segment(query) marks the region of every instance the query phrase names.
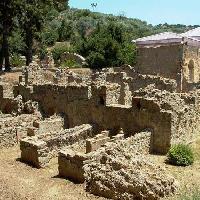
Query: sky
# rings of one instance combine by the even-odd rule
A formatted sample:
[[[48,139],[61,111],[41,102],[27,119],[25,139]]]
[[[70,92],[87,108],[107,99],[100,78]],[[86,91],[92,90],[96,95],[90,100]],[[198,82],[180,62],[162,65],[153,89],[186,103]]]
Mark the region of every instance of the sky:
[[[69,0],[70,7],[77,8],[81,8],[93,10],[90,3],[97,3],[97,7],[93,11],[117,15],[123,14],[127,17],[137,18],[146,21],[151,24],[156,25],[162,23],[176,24],[195,25],[200,25],[200,0]]]

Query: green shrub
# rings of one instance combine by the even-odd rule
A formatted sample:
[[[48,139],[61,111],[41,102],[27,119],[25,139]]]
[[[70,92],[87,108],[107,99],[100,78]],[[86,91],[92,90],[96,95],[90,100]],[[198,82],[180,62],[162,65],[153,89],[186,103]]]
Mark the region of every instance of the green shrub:
[[[169,151],[168,154],[168,162],[171,164],[179,166],[188,166],[192,164],[193,164],[194,160],[194,156],[191,148],[187,145],[182,144],[178,144],[173,146],[172,146]]]
[[[87,58],[87,62],[88,62],[90,67],[93,68],[102,68],[102,66],[105,66],[105,60],[104,55],[101,54],[97,52],[91,52]]]
[[[15,54],[14,53],[11,57],[11,61],[10,61],[12,66],[15,67],[21,67],[25,65],[26,64],[25,60],[24,60],[19,56],[21,55]]]
[[[66,52],[69,52],[71,50],[69,46],[69,44],[65,43],[64,44],[56,45],[55,46],[52,51],[52,54],[54,59],[57,64],[58,64],[62,54]]]
[[[66,60],[61,63],[61,67],[66,68],[64,67],[74,68],[78,68],[82,66],[79,64],[74,60]]]
[[[49,46],[54,45],[59,38],[59,35],[57,31],[58,30],[48,27],[41,33],[41,37],[40,35],[43,44]]]
[[[48,53],[47,48],[44,46],[42,46],[39,50],[38,54],[39,52],[39,59],[42,60],[45,58]]]

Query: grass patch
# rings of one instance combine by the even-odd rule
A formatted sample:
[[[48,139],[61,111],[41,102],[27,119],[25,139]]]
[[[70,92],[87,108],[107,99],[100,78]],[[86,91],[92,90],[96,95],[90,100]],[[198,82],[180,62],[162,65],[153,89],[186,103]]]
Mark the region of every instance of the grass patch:
[[[194,189],[196,190],[192,191],[192,193],[188,193],[190,194],[186,193],[182,194],[179,198],[176,199],[179,200],[200,200],[200,190],[198,189]]]

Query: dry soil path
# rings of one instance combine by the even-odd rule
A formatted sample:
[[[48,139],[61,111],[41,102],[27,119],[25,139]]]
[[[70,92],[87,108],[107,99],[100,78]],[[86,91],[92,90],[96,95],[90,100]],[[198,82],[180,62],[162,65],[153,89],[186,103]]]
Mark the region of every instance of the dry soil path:
[[[19,161],[20,154],[19,147],[13,147],[15,148],[4,149],[0,151],[0,200],[46,200],[84,200],[86,199],[91,200],[95,200],[99,199],[103,200],[103,198],[99,198],[85,192],[83,184],[79,185],[57,177],[57,173],[58,175],[56,160],[52,161],[51,166],[45,169],[36,169],[29,166]]]

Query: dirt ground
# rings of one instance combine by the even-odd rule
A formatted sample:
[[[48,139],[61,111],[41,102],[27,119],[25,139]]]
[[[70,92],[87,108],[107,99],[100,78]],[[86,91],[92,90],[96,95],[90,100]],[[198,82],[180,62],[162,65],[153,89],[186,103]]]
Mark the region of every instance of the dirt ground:
[[[21,72],[11,72],[7,73],[2,73],[1,72],[0,77],[3,82],[8,82],[13,85],[18,83],[19,79],[19,77],[21,74]]]
[[[18,146],[7,149],[0,150],[0,200],[67,200],[104,200],[104,198],[96,197],[90,194],[85,192],[84,188],[84,184],[75,184],[67,180],[58,177],[57,163],[57,159],[52,160],[50,166],[44,169],[37,169],[27,165],[19,161],[20,155],[20,151]],[[199,187],[200,181],[200,139],[192,145],[195,153],[195,161],[194,165],[187,167],[178,167],[165,164],[166,156],[152,156],[153,160],[166,168],[168,172],[172,174],[177,180],[180,184],[180,189],[174,197],[165,198],[165,200],[182,200],[181,195],[184,193],[188,193],[192,192]]]
[[[57,168],[56,159],[52,160],[50,167],[43,169],[36,169],[29,166],[19,161],[20,155],[19,147],[12,147],[14,148],[4,149],[0,151],[0,200],[65,200],[86,200],[84,199],[93,200],[103,200],[103,198],[99,198],[85,192],[83,184],[75,184],[67,180],[59,178]]]

